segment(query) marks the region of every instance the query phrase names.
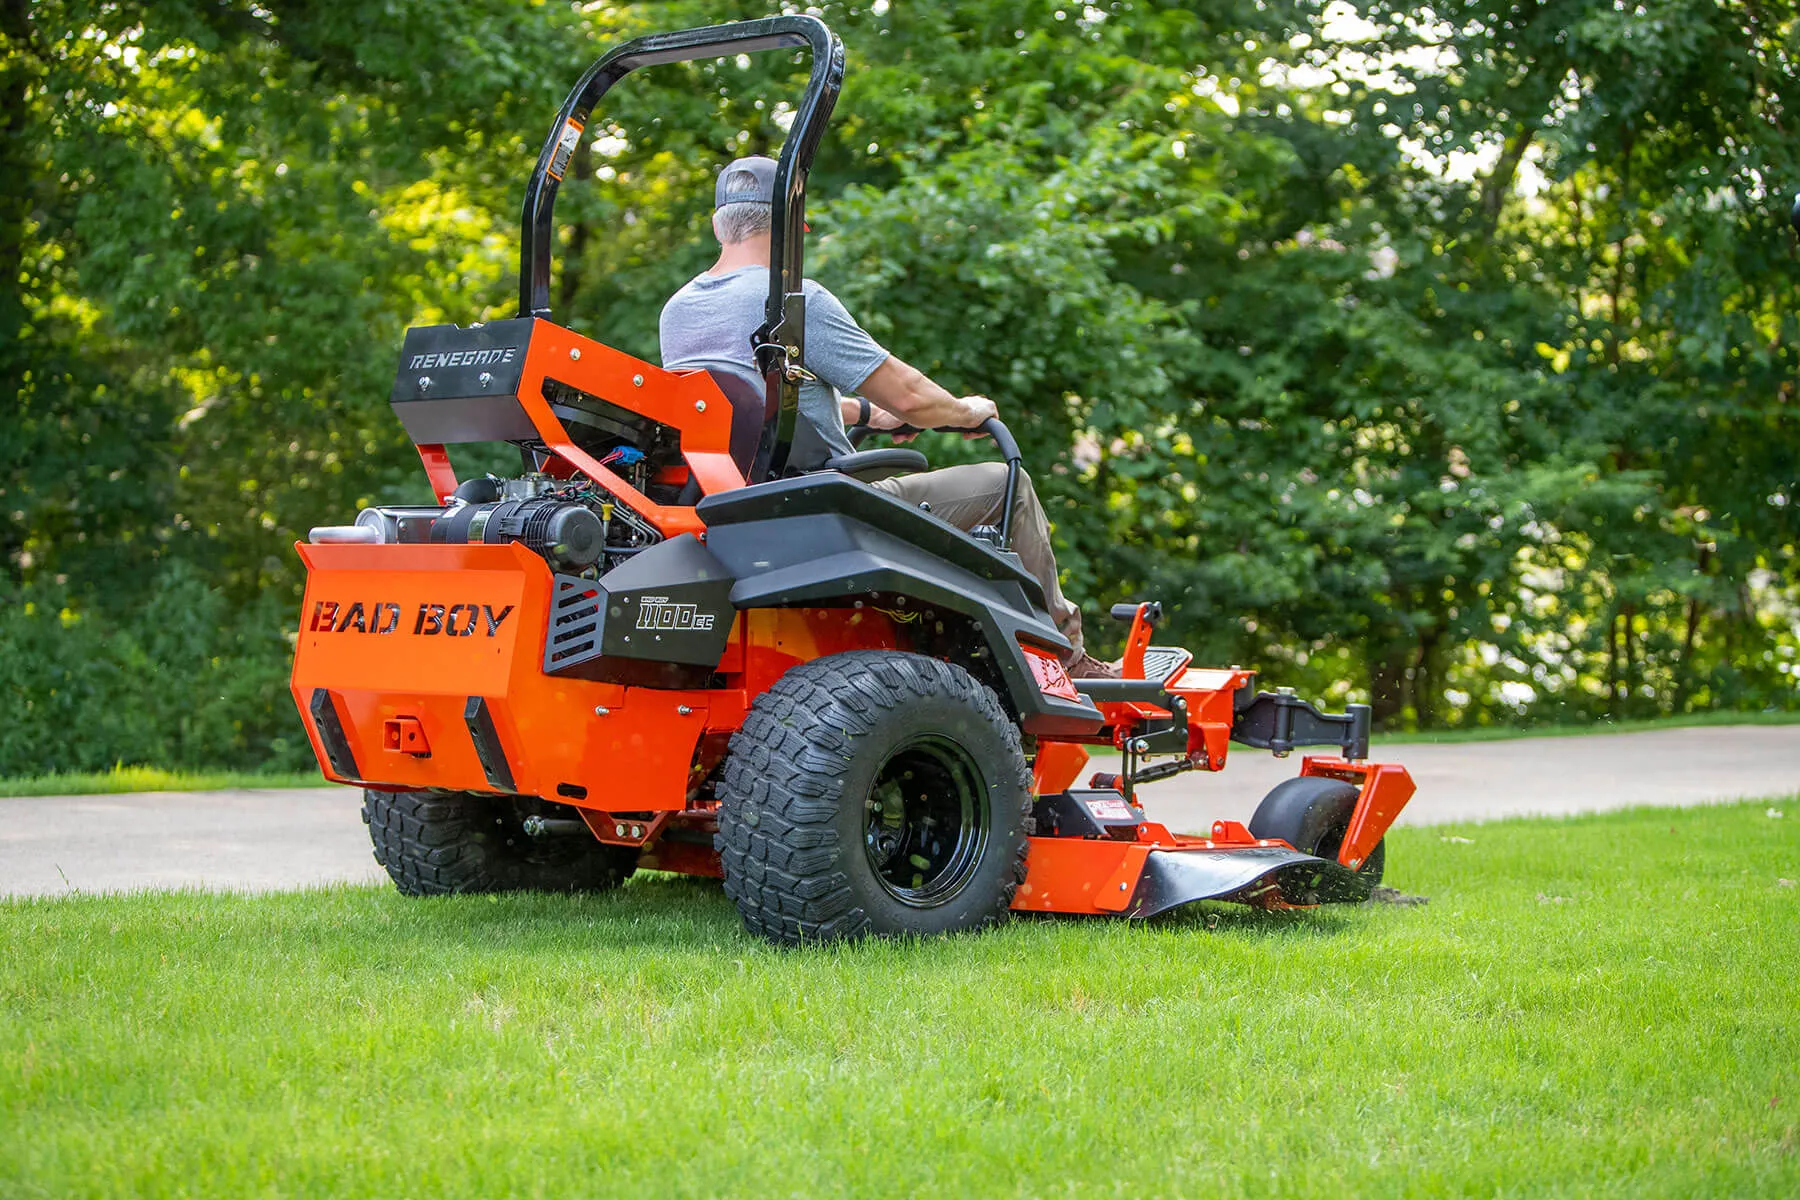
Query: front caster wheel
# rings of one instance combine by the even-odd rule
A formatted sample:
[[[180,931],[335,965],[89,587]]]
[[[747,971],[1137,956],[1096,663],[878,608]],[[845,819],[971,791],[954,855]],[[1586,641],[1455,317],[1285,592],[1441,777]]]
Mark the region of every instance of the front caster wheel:
[[[1358,790],[1346,782],[1322,777],[1304,776],[1282,782],[1268,793],[1249,822],[1248,829],[1257,838],[1280,839],[1302,852],[1333,861],[1339,856],[1358,797]],[[1385,864],[1385,839],[1380,840],[1370,852],[1356,873],[1368,879],[1371,887],[1381,882]]]

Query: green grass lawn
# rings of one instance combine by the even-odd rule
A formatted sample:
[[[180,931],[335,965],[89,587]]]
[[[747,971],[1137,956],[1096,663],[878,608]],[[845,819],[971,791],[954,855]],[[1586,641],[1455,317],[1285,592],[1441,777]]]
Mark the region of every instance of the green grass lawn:
[[[1215,906],[1153,923],[1023,920],[988,936],[783,953],[748,939],[717,888],[661,876],[641,879],[613,897],[408,900],[381,888],[349,888],[265,896],[170,894],[0,902],[0,1196],[46,1196],[1010,1196],[1796,1196],[1800,1182],[1800,887],[1800,799],[1718,808],[1401,831],[1391,838],[1389,882],[1432,902],[1272,916]]]
[[[1774,711],[1744,712],[1723,710],[1691,713],[1668,717],[1598,722],[1577,725],[1493,726],[1449,730],[1377,733],[1373,740],[1381,744],[1481,742],[1525,738],[1649,732],[1683,728],[1742,725],[1777,726],[1800,724],[1800,711]]]
[[[330,786],[317,769],[301,773],[244,772],[219,771],[196,772],[137,766],[120,766],[106,772],[66,773],[24,777],[0,778],[0,798],[61,795],[106,794],[159,791],[197,791],[233,788],[284,788],[308,786]]]

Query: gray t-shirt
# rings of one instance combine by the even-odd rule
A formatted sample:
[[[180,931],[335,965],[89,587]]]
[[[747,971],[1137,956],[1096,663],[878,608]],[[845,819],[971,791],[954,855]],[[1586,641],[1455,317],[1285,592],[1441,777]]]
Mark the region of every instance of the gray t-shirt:
[[[854,321],[842,304],[824,287],[808,279],[803,286],[806,303],[805,367],[819,380],[802,382],[795,436],[788,465],[802,471],[816,469],[830,456],[852,452],[844,431],[839,403],[840,394],[853,394],[890,355]],[[770,283],[768,267],[751,266],[717,276],[702,273],[671,296],[661,311],[659,338],[663,366],[675,369],[709,360],[735,362],[755,371],[749,336],[763,322]]]

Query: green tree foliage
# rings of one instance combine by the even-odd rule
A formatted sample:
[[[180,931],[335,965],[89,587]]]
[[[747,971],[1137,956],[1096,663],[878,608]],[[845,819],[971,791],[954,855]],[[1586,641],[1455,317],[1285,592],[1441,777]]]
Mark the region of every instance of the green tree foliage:
[[[1796,6],[1672,3],[1641,14],[1583,0],[1432,11],[1383,3],[894,3],[822,5],[849,48],[849,81],[811,182],[814,269],[891,348],[955,389],[993,394],[1022,436],[1055,523],[1070,593],[1095,613],[1117,598],[1160,596],[1178,613],[1171,637],[1340,699],[1372,699],[1384,723],[1458,724],[1796,704],[1797,254],[1781,214],[1800,169],[1778,88],[1795,75]],[[596,4],[190,0],[0,2],[0,372],[18,396],[0,443],[0,652],[11,731],[0,742],[0,771],[74,769],[124,760],[231,766],[305,759],[282,679],[300,578],[292,541],[371,502],[423,499],[418,463],[384,403],[396,345],[407,324],[510,316],[522,184],[558,101],[583,65],[621,37],[766,12],[743,3]],[[729,156],[778,148],[805,74],[783,55],[649,69],[608,96],[562,190],[557,318],[652,360],[660,301],[708,260],[711,178]],[[981,450],[942,439],[926,448],[941,463]]]

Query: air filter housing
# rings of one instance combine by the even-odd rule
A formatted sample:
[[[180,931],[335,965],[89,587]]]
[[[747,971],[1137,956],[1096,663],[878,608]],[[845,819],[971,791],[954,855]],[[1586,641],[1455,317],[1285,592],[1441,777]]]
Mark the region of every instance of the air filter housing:
[[[599,516],[582,503],[552,498],[537,498],[455,506],[436,519],[431,528],[430,541],[441,544],[497,544],[515,540],[542,555],[558,570],[580,572],[600,561],[604,547],[604,526]]]

